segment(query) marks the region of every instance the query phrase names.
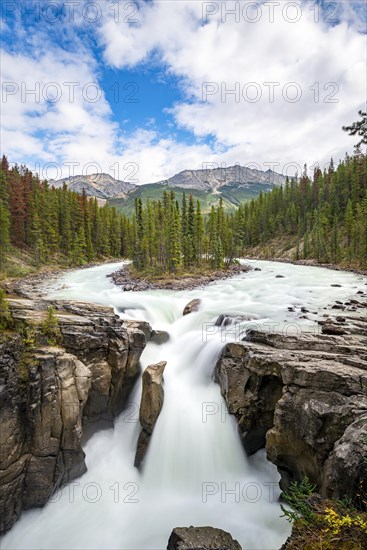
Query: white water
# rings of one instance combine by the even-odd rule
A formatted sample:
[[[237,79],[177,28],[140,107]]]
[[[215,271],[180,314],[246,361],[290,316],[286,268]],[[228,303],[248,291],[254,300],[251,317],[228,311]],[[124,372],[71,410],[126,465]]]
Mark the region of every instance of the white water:
[[[305,306],[313,313],[337,299],[344,301],[365,289],[363,278],[357,275],[318,268],[268,262],[252,261],[262,272],[251,272],[192,291],[123,292],[104,277],[121,264],[111,264],[66,274],[47,288],[49,297],[92,301],[111,305],[119,310],[124,309],[123,317],[148,320],[154,328],[169,331],[170,341],[163,345],[148,344],[142,356],[142,366],[162,360],[168,361],[164,375],[165,401],[150,444],[143,475],[139,474],[133,466],[137,438],[139,433],[138,410],[141,389],[139,383],[134,391],[127,409],[116,421],[114,429],[97,432],[85,445],[88,472],[69,486],[63,487],[43,509],[26,512],[2,541],[2,549],[83,549],[156,550],[165,548],[172,528],[178,526],[209,525],[227,530],[247,549],[278,549],[284,541],[290,530],[277,502],[279,477],[274,466],[266,462],[263,451],[248,459],[243,452],[236,430],[234,419],[228,416],[218,386],[212,380],[213,367],[225,342],[240,336],[229,326],[226,333],[213,328],[213,323],[220,313],[253,314],[257,319],[242,326],[262,326],[267,330],[294,332],[318,330],[314,316],[309,314],[310,320],[300,319],[300,311],[288,312],[287,306]],[[194,297],[199,297],[203,300],[199,312],[182,317],[183,306]],[[341,288],[330,287],[333,282],[343,284]],[[285,278],[274,278],[281,273]]]

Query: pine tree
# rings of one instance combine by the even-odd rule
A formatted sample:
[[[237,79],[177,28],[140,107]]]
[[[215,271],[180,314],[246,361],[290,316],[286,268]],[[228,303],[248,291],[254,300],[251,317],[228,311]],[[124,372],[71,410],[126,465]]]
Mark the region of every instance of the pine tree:
[[[86,245],[85,234],[83,225],[80,226],[74,240],[72,250],[72,260],[74,265],[79,265],[79,266],[84,264],[86,260]]]
[[[339,232],[339,226],[337,217],[335,214],[333,221],[331,240],[331,258],[333,263],[336,264],[339,262],[340,258],[340,253]]]
[[[197,246],[196,229],[195,208],[192,195],[190,193],[187,215],[187,251],[186,249],[187,257],[187,265],[190,267],[196,264],[197,260],[197,253],[196,244]]]
[[[367,112],[363,112],[362,110],[359,110],[358,113],[361,119],[353,123],[349,126],[343,126],[342,129],[347,132],[352,136],[358,135],[362,139],[354,146],[357,150],[362,144],[367,145]]]
[[[2,270],[4,265],[9,248],[10,242],[10,217],[8,209],[4,205],[2,200],[0,200],[0,270]]]
[[[180,212],[177,204],[172,204],[171,207],[170,225],[169,232],[169,271],[174,273],[178,271],[182,264],[182,256],[180,236]]]
[[[349,199],[347,206],[345,214],[345,224],[347,240],[347,259],[349,264],[352,258],[353,253],[352,246],[352,242],[354,222],[354,217],[352,203]]]
[[[135,211],[136,221],[135,219],[136,227],[136,241],[135,245],[134,258],[133,262],[136,269],[140,270],[144,269],[145,265],[145,261],[143,253],[143,241],[144,233],[143,216],[143,212],[142,201],[140,197],[135,200]]]
[[[195,223],[195,245],[197,253],[196,256],[198,266],[202,265],[202,258],[204,251],[204,245],[203,241],[204,235],[204,223],[201,211],[201,205],[198,199],[196,204]]]

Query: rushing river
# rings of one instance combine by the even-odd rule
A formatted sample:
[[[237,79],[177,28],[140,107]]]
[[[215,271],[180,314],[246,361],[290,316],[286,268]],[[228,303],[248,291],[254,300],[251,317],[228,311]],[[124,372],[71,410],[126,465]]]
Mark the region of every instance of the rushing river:
[[[363,278],[358,275],[319,268],[260,261],[248,261],[255,267],[262,268],[192,291],[168,291],[122,292],[106,276],[122,264],[111,264],[67,273],[46,287],[50,298],[73,299],[111,305],[123,318],[147,320],[155,329],[167,330],[171,339],[164,345],[148,344],[141,358],[142,366],[164,360],[168,362],[164,374],[165,401],[152,437],[143,473],[139,474],[133,466],[136,444],[139,432],[138,411],[141,390],[140,383],[136,385],[126,410],[116,420],[114,428],[100,431],[92,436],[85,445],[88,472],[71,484],[63,487],[44,508],[26,512],[2,541],[1,547],[5,549],[78,549],[160,550],[165,548],[172,528],[179,526],[213,526],[229,531],[245,549],[278,549],[291,531],[289,525],[281,516],[277,469],[266,461],[263,451],[247,459],[239,440],[234,419],[227,414],[218,386],[212,380],[213,368],[225,342],[242,337],[242,331],[251,326],[271,331],[283,330],[289,334],[319,330],[315,320],[336,300],[344,301],[365,289]],[[254,316],[253,320],[236,327],[216,328],[213,322],[223,313]],[[202,299],[200,311],[182,317],[183,307],[196,296]],[[309,310],[308,319],[302,318],[301,305]],[[289,306],[294,306],[296,311],[288,311]]]

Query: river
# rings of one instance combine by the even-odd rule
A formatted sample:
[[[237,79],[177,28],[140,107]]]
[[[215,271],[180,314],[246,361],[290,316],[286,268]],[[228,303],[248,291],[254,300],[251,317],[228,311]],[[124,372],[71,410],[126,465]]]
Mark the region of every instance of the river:
[[[218,387],[212,380],[213,369],[225,342],[240,338],[249,326],[289,333],[320,330],[315,320],[336,300],[344,301],[355,295],[357,290],[365,290],[363,276],[320,268],[254,260],[246,262],[262,271],[252,271],[190,291],[165,291],[123,292],[105,276],[122,265],[110,264],[67,273],[44,287],[48,297],[96,302],[113,306],[122,318],[147,320],[155,329],[166,330],[171,338],[163,345],[148,343],[141,359],[142,367],[162,360],[167,361],[164,377],[165,401],[155,428],[142,475],[132,466],[139,432],[138,413],[141,389],[140,382],[135,387],[126,410],[116,419],[114,428],[97,432],[84,444],[88,472],[71,484],[63,487],[44,508],[27,511],[2,541],[2,549],[81,549],[158,550],[166,548],[171,530],[177,526],[213,526],[229,531],[245,549],[278,549],[288,536],[291,527],[281,515],[279,503],[278,474],[275,467],[267,462],[263,450],[248,459],[244,453],[237,433],[234,419],[228,415]],[[253,320],[223,329],[214,326],[215,319],[222,313],[253,316]],[[189,301],[197,297],[203,300],[199,311],[183,317],[182,310]],[[302,318],[301,306],[309,310],[308,319]],[[287,311],[292,305],[296,311]]]

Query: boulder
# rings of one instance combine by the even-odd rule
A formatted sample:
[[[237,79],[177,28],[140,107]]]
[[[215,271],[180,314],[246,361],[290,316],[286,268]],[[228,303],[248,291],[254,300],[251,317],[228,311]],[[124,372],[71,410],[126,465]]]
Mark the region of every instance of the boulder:
[[[168,342],[170,338],[169,333],[165,331],[159,330],[153,330],[151,334],[150,341],[156,344],[160,345]]]
[[[134,462],[134,466],[139,469],[140,469],[146,454],[149,444],[151,436],[152,435],[143,429],[140,433],[137,441],[137,445]]]
[[[331,319],[327,319],[323,322],[322,326],[322,330],[321,328],[323,334],[332,335],[343,335],[347,333],[347,331],[344,326],[341,326],[340,323],[345,323],[345,318],[343,317],[337,316],[336,319],[336,323]]]
[[[201,299],[193,299],[186,305],[183,311],[183,314],[184,316],[193,312],[194,312],[198,311],[201,303]]]
[[[144,371],[142,378],[142,394],[139,415],[139,419],[142,429],[138,439],[134,465],[140,467],[148,447],[153,430],[163,405],[164,395],[163,384],[163,373],[167,363],[161,362],[156,364],[148,366]]]
[[[241,546],[228,532],[212,527],[183,527],[173,529],[168,542],[167,550],[241,550]]]
[[[215,322],[215,326],[227,326],[257,319],[257,316],[253,315],[246,315],[226,314],[220,314]]]

